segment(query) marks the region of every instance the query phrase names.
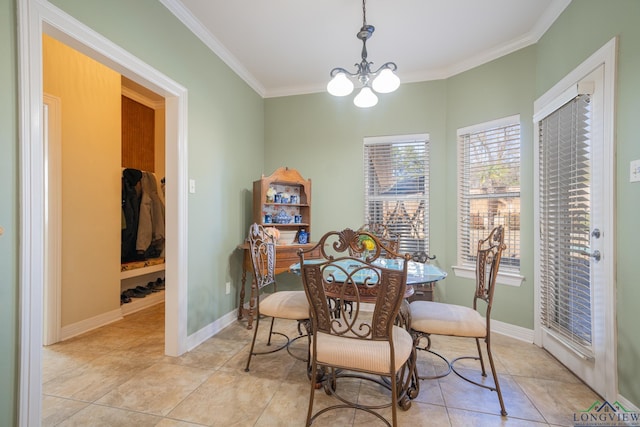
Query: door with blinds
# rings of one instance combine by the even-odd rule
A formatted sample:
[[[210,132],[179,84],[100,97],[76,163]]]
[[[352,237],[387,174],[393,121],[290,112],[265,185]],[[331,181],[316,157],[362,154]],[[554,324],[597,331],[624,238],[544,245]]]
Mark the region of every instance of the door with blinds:
[[[613,142],[606,136],[604,66],[599,66],[554,100],[556,105],[536,114],[535,121],[537,136],[537,203],[536,240],[537,292],[536,299],[537,315],[536,330],[539,343],[599,394],[606,397],[617,391],[617,384],[612,385],[610,376],[615,377],[615,346],[610,343],[615,334],[612,309],[613,228],[611,223],[613,204],[605,187],[613,178],[613,163],[605,145]]]

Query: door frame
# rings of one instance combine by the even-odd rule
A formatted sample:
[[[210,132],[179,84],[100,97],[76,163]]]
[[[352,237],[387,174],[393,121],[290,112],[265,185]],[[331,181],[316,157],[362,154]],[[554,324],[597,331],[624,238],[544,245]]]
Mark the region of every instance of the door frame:
[[[60,341],[62,290],[61,282],[62,274],[61,267],[62,231],[61,210],[62,212],[61,187],[61,99],[46,93],[43,96],[43,141],[45,172],[44,195],[45,199],[44,212],[45,224],[44,228],[45,236],[45,263],[43,291],[43,345],[49,345]]]
[[[578,82],[600,66],[604,65],[603,134],[603,180],[601,186],[603,190],[602,198],[604,207],[602,230],[605,237],[600,243],[606,262],[603,267],[603,289],[594,289],[594,301],[601,305],[604,323],[595,325],[599,330],[600,342],[593,347],[596,352],[595,357],[602,361],[604,380],[600,390],[594,390],[608,400],[615,401],[618,397],[617,346],[616,311],[615,294],[616,290],[615,269],[616,262],[615,243],[616,230],[615,223],[615,94],[617,38],[613,38],[534,102],[534,171],[539,171],[539,136],[537,130],[537,122],[562,106],[571,95],[578,92]],[[542,347],[543,330],[539,314],[541,309],[540,280],[540,210],[539,199],[540,193],[539,182],[534,180],[534,281],[535,285],[534,316],[534,343]]]
[[[187,201],[186,186],[188,173],[187,138],[187,89],[46,1],[42,0],[18,0],[19,111],[20,199],[19,299],[20,303],[18,424],[22,426],[40,425],[42,388],[43,298],[45,251],[45,187],[45,156],[42,131],[43,115],[42,50],[42,35],[46,33],[166,98],[166,137],[165,141],[166,163],[166,240],[172,244],[166,247],[165,336],[165,355],[178,356],[187,351],[187,286],[188,282],[187,259]]]

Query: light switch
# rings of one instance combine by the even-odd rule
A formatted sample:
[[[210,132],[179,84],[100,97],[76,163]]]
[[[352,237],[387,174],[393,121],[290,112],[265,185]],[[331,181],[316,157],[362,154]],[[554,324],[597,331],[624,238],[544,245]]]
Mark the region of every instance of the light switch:
[[[190,193],[194,193],[196,192],[195,185],[195,181],[194,179],[190,179],[189,182],[189,191]]]
[[[640,160],[635,160],[630,162],[630,182],[639,182],[640,180]]]

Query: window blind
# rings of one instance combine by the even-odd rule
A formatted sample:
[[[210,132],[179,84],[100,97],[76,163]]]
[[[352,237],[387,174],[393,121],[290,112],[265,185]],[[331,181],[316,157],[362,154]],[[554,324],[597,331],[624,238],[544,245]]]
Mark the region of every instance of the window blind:
[[[584,354],[591,354],[592,335],[591,331],[590,240],[590,142],[590,95],[580,95],[539,122],[540,157],[541,257],[541,321],[544,326],[564,336],[571,344]]]
[[[505,230],[505,243],[507,247],[503,254],[500,270],[518,272],[520,264],[520,132],[519,115],[467,129],[458,130],[458,157],[459,161],[458,176],[459,229],[458,234],[458,261],[459,265],[475,266],[477,242],[485,237],[496,226],[503,225]]]
[[[428,236],[429,212],[428,196],[429,180],[429,148],[428,139],[425,135],[408,139],[402,137],[377,139],[373,138],[365,140],[364,149],[365,211],[365,224],[375,223],[384,225],[390,233],[400,237],[400,252],[409,252],[424,251],[429,254]]]

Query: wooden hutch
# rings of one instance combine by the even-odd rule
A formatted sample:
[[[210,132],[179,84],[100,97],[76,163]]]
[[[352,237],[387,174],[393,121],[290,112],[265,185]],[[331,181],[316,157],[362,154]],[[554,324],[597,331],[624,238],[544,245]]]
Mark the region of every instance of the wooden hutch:
[[[297,170],[286,167],[281,167],[268,176],[262,175],[261,179],[254,181],[253,186],[253,221],[266,227],[274,227],[280,231],[280,237],[277,243],[275,273],[279,274],[288,271],[290,266],[299,261],[297,253],[299,249],[310,249],[314,244],[309,241],[303,244],[299,243],[300,232],[304,230],[311,236],[311,180],[303,178]],[[254,300],[255,296],[252,291],[249,310],[244,308],[246,275],[252,268],[248,244],[246,242],[239,246],[244,252],[242,279],[239,302],[238,319],[242,319],[246,313],[248,317],[248,330],[252,327]]]

